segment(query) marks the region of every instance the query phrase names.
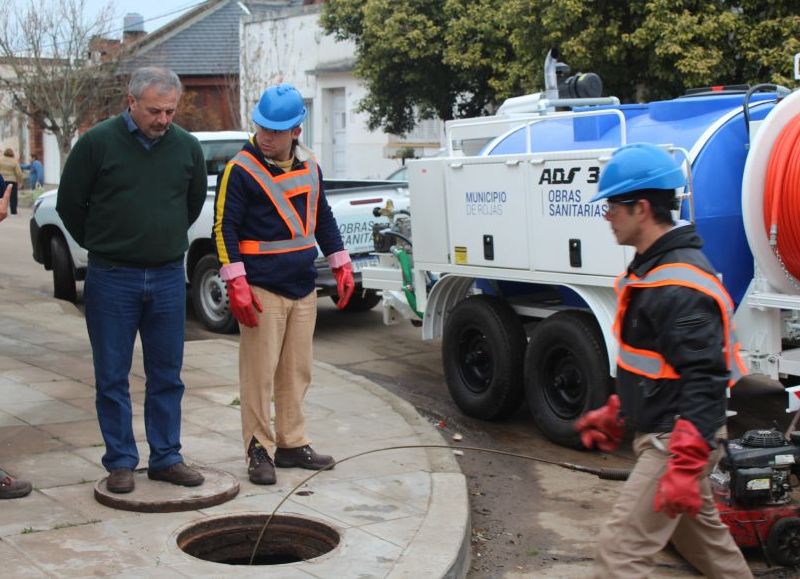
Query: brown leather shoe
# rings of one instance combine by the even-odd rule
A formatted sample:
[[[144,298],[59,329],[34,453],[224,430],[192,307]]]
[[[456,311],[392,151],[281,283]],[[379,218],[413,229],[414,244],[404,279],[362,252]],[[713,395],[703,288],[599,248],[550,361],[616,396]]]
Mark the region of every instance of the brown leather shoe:
[[[248,450],[248,471],[249,479],[253,484],[266,485],[271,485],[276,483],[276,476],[274,463],[267,450],[253,438],[250,443]]]
[[[318,454],[308,445],[295,448],[277,448],[275,454],[275,465],[282,468],[290,468],[295,467],[313,470],[331,469],[335,466],[335,461],[332,456]]]
[[[111,471],[106,481],[106,487],[109,492],[120,493],[118,494],[133,492],[135,484],[133,471],[130,469],[120,468],[122,469],[115,469]]]
[[[156,480],[168,482],[172,484],[191,487],[201,485],[204,481],[204,477],[198,471],[187,466],[182,462],[178,462],[166,468],[155,471],[148,469],[148,478],[152,480]]]
[[[5,475],[0,481],[0,499],[11,499],[24,497],[32,492],[32,484],[28,481],[15,479],[8,475]]]

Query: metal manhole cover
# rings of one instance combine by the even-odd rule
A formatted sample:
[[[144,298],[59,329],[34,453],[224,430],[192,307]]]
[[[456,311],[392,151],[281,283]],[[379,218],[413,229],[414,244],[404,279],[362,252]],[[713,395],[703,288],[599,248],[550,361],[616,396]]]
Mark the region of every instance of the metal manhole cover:
[[[146,469],[138,469],[134,472],[135,488],[131,493],[119,494],[108,491],[105,478],[96,483],[94,490],[95,499],[101,504],[115,509],[140,512],[173,512],[195,510],[221,504],[235,497],[239,491],[239,482],[234,476],[226,472],[206,467],[194,467],[205,476],[205,483],[196,487],[185,487],[148,479]]]

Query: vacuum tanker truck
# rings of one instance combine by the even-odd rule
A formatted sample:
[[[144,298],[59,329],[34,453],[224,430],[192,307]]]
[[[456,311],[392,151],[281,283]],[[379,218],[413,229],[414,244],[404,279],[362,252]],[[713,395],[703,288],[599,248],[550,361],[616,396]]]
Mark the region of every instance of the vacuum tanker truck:
[[[508,100],[493,116],[455,120],[446,124],[446,156],[409,161],[411,239],[383,229],[379,265],[364,271],[364,287],[382,290],[384,321],[391,324],[408,317],[421,325],[423,340],[440,338],[445,379],[452,398],[465,414],[491,421],[516,412],[525,399],[539,428],[551,440],[570,447],[581,444],[571,425],[581,413],[604,404],[612,390],[617,346],[612,330],[615,308],[614,280],[633,258],[633,248],[618,246],[604,218],[605,204],[588,202],[596,192],[599,175],[616,147],[635,142],[657,143],[683,163],[690,185],[677,192],[676,218],[693,221],[705,242],[704,248],[735,304],[735,329],[748,370],[788,383],[800,384],[800,92],[772,85],[749,87],[712,87],[669,100],[639,104],[620,104],[618,99],[561,94],[551,85],[546,92]]]

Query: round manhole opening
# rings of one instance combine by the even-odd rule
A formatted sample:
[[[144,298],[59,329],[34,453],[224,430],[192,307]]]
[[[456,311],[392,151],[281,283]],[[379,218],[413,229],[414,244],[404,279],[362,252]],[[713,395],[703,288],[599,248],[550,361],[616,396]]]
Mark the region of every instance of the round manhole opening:
[[[269,518],[269,514],[245,514],[210,518],[190,525],[178,533],[177,541],[178,547],[187,554],[205,561],[231,565],[249,565],[252,557],[252,565],[279,565],[310,560],[325,554],[337,547],[340,539],[339,534],[334,528],[326,524],[299,516],[275,515],[258,541],[262,531]]]

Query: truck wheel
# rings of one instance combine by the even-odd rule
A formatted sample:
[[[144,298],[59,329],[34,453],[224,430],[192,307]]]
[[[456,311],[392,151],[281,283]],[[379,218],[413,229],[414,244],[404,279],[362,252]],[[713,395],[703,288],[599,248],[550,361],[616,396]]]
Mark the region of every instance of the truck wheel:
[[[774,523],[768,534],[767,541],[767,550],[774,563],[785,566],[795,566],[800,564],[800,518],[794,517],[788,517],[779,520]]]
[[[73,264],[66,241],[59,235],[53,235],[50,240],[50,254],[53,277],[53,295],[55,298],[65,300],[73,303],[77,301],[77,292]]]
[[[525,359],[525,392],[534,421],[546,437],[560,445],[581,448],[580,439],[573,427],[573,422],[586,411],[604,404],[610,394],[610,382],[606,352],[600,330],[593,316],[587,312],[569,311],[555,314],[539,322],[530,338]]]
[[[208,330],[218,333],[232,333],[237,329],[238,325],[235,319],[229,310],[227,293],[225,284],[219,276],[219,262],[216,256],[208,254],[201,258],[196,264],[191,281],[191,294],[193,307],[197,316]]]
[[[470,297],[457,304],[446,318],[443,334],[442,353],[445,378],[451,396],[460,409],[467,415],[486,420],[498,419],[509,416],[519,408],[523,398],[522,383],[523,358],[526,339],[523,327],[515,312],[503,301],[493,296],[480,295]]]
[[[363,312],[371,310],[381,302],[381,296],[374,290],[364,289],[360,284],[356,284],[355,290],[348,303],[342,311],[347,312]],[[338,303],[338,295],[333,294],[331,298],[334,304]]]

